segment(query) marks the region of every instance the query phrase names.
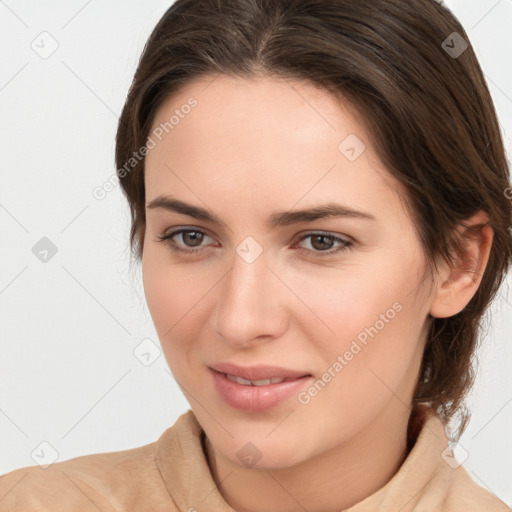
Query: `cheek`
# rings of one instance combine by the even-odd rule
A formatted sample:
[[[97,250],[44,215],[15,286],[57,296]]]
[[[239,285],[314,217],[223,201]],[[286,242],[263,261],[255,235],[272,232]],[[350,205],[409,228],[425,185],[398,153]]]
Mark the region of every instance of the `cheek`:
[[[180,319],[185,316],[189,302],[193,298],[188,296],[192,287],[186,287],[184,275],[179,273],[163,260],[159,250],[154,249],[147,244],[143,255],[142,268],[144,291],[149,310],[162,346],[168,337],[172,336],[179,323]]]
[[[188,337],[182,332],[188,321],[187,312],[190,308],[189,303],[194,299],[190,295],[189,288],[185,287],[184,279],[175,272],[168,269],[164,271],[162,267],[152,264],[149,253],[143,266],[143,278],[146,301],[166,360],[175,380],[179,383],[183,382],[183,377],[179,370],[187,364],[183,361],[187,356],[187,345],[185,341],[193,338]]]
[[[338,271],[331,269],[323,269],[303,275],[299,281],[291,275],[286,276],[288,283],[293,283],[293,290],[309,310],[308,315],[299,315],[295,317],[309,333],[315,328],[321,328],[321,335],[325,337],[326,344],[341,349],[346,342],[358,337],[362,342],[372,335],[382,338],[385,332],[397,334],[411,321],[420,320],[422,303],[419,296],[415,301],[416,288],[419,282],[417,263],[413,258],[409,261],[404,259],[394,262],[391,257],[387,262],[377,255],[362,264],[341,267]]]
[[[214,272],[194,272],[190,266],[186,267],[171,263],[165,256],[165,252],[156,248],[150,249],[147,245],[147,249],[143,256],[142,267],[144,290],[149,310],[165,356],[172,371],[178,376],[180,367],[184,366],[183,358],[190,359],[197,348],[194,342],[201,339],[200,331],[203,327],[209,293],[218,281],[219,277]]]
[[[368,265],[363,276],[355,268],[324,282],[315,275],[315,287],[307,293],[308,282],[302,282],[302,289],[297,289],[298,295],[308,296],[308,306],[316,314],[303,317],[302,328],[320,355],[326,370],[337,375],[329,386],[336,394],[344,394],[348,388],[354,391],[342,398],[356,405],[363,396],[371,401],[389,395],[389,389],[396,390],[408,372],[416,353],[427,314],[426,301],[416,290],[419,280],[417,260],[402,259],[395,268],[375,266],[373,273]]]
[[[161,247],[155,247],[153,243],[146,241],[142,262],[142,270],[144,290],[149,309],[155,325],[162,342],[174,329],[180,322],[180,318],[184,320],[188,311],[193,312],[194,305],[198,303],[208,285],[203,276],[199,276],[195,279],[190,270],[172,263],[165,250]]]
[[[323,416],[327,410],[331,421],[323,426],[325,439],[348,439],[371,423],[388,404],[399,409],[409,402],[421,359],[418,358],[419,339],[422,323],[416,310],[409,297],[399,294],[399,290],[378,286],[371,297],[365,297],[361,289],[357,295],[355,289],[351,299],[342,296],[338,302],[342,304],[336,310],[332,309],[326,318],[337,335],[319,338],[310,329],[310,346],[323,364],[317,366],[318,371],[317,380],[300,397],[300,403],[305,404],[304,413],[309,417]]]

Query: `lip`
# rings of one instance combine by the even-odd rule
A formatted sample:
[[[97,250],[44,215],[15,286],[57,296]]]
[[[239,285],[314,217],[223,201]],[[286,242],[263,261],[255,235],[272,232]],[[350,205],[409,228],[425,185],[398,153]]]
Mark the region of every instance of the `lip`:
[[[287,380],[277,384],[272,384],[260,386],[244,385],[232,381],[227,378],[225,374],[209,368],[210,373],[212,377],[214,388],[227,404],[236,409],[248,412],[261,412],[272,408],[284,402],[292,396],[296,396],[302,388],[308,385],[313,378],[311,375],[298,377],[291,380]]]
[[[243,367],[233,363],[225,362],[223,363],[217,363],[210,365],[210,368],[221,373],[226,373],[250,380],[258,380],[269,379],[273,377],[279,377],[287,379],[297,379],[311,374],[306,371],[299,371],[276,366],[260,365],[255,365],[248,367]]]

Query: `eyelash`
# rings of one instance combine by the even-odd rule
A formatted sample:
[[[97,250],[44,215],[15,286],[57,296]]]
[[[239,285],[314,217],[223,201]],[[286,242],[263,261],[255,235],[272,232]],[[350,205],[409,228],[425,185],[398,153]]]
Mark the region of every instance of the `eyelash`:
[[[308,252],[312,256],[316,258],[323,258],[344,252],[344,251],[353,249],[353,244],[348,240],[332,235],[325,234],[320,232],[321,233],[310,233],[301,237],[298,242],[301,242],[306,239],[316,236],[321,236],[329,239],[333,241],[342,243],[342,245],[334,250],[322,251],[299,248],[299,250]],[[203,247],[199,249],[182,249],[173,244],[172,238],[179,234],[189,232],[200,233],[204,235],[209,236],[202,231],[194,229],[182,229],[174,231],[162,236],[157,236],[158,240],[166,243],[171,250],[175,252],[189,254],[198,254],[207,249]]]

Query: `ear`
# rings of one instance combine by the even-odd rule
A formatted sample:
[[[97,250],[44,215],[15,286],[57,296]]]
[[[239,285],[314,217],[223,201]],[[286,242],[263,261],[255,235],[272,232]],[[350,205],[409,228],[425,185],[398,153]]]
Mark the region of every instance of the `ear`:
[[[485,212],[480,211],[472,217],[464,222],[464,226],[460,225],[458,227],[464,254],[459,254],[451,267],[446,262],[442,269],[438,272],[436,284],[430,311],[431,316],[438,318],[450,317],[462,311],[475,294],[480,284],[489,258],[494,232],[488,224],[488,217]],[[470,231],[467,227],[476,226],[480,224],[487,224],[474,231]]]

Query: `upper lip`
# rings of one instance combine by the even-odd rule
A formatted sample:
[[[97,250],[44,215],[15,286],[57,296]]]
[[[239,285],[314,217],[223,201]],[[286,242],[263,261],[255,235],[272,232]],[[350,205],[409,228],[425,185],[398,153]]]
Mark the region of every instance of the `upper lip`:
[[[294,370],[275,366],[261,365],[256,365],[244,367],[228,362],[221,362],[210,365],[210,368],[217,371],[217,372],[229,374],[249,380],[259,380],[270,379],[274,377],[294,379],[297,378],[310,375],[307,371]]]

